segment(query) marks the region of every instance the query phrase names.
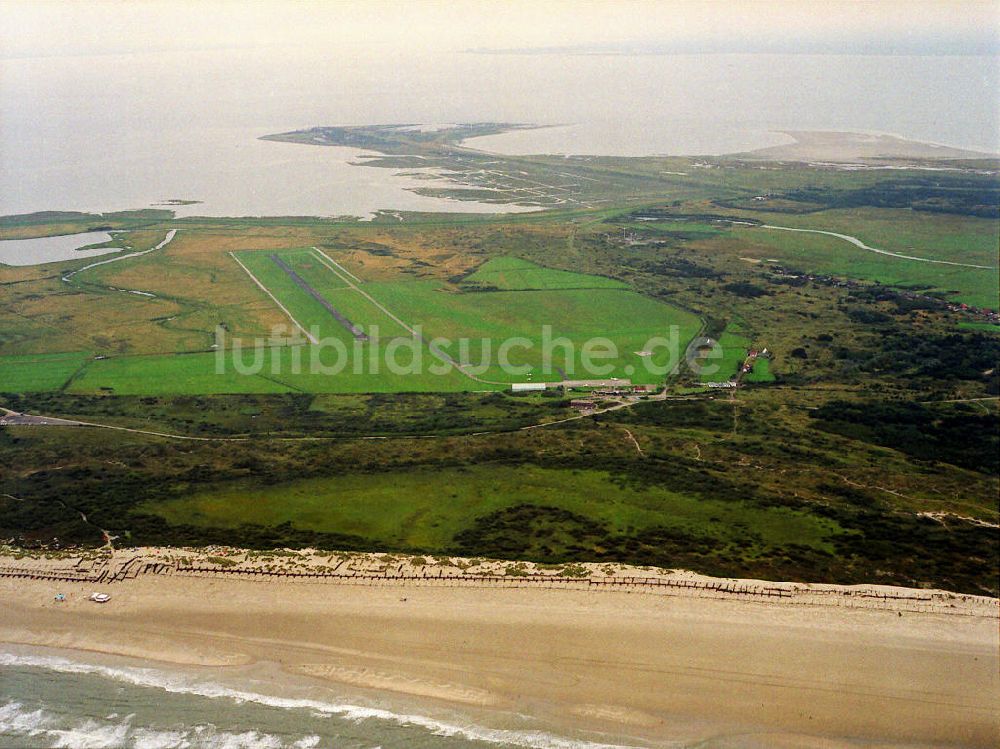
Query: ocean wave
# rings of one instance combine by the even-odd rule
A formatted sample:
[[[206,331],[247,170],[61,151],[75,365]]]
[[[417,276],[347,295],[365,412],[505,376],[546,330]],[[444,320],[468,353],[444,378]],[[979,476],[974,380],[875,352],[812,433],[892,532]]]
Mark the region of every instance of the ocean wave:
[[[0,734],[30,735],[34,731],[40,731],[53,722],[55,718],[41,709],[31,710],[24,709],[20,703],[14,702],[10,702],[0,706]]]
[[[112,723],[111,716],[103,721],[92,718],[72,720],[41,708],[27,708],[21,703],[12,701],[0,706],[0,737],[7,737],[36,739],[52,749],[310,749],[314,749],[320,742],[320,736],[305,736],[289,744],[276,735],[254,731],[236,732],[221,731],[210,725],[200,725],[180,730],[162,730],[132,725],[133,715]]]
[[[0,653],[0,666],[37,668],[64,673],[97,675],[136,686],[161,689],[170,693],[187,694],[213,699],[225,699],[238,703],[253,703],[275,708],[307,710],[320,716],[332,716],[355,722],[370,720],[386,721],[402,726],[419,727],[437,736],[462,738],[473,741],[534,749],[630,749],[624,745],[600,743],[563,737],[541,731],[491,728],[483,726],[453,724],[423,715],[395,713],[389,710],[350,704],[327,703],[319,700],[288,698],[240,690],[174,673],[143,667],[116,667],[73,661],[63,657]],[[145,744],[142,749],[187,749],[183,743],[157,745]],[[242,749],[250,744],[214,744],[211,749]],[[269,749],[280,747],[280,742],[274,745],[259,743],[252,746]],[[254,740],[264,742],[273,737],[259,733]],[[302,749],[311,749],[318,744],[318,740],[312,744],[301,744]],[[121,746],[125,744],[108,744],[94,746]],[[235,736],[248,736],[244,734],[229,734]]]

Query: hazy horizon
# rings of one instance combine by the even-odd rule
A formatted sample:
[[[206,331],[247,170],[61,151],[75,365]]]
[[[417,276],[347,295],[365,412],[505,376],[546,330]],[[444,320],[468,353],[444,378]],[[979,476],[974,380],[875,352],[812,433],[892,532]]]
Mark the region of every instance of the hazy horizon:
[[[0,214],[53,210],[111,210],[141,208],[170,198],[205,201],[186,210],[218,215],[364,214],[376,209],[440,210],[457,206],[411,193],[416,183],[385,170],[349,166],[357,152],[262,143],[260,135],[322,125],[496,121],[575,126],[569,130],[497,136],[486,144],[602,155],[711,155],[782,143],[781,130],[844,130],[885,133],[979,151],[1000,152],[999,57],[981,50],[995,48],[998,4],[979,2],[925,3],[802,3],[588,2],[516,2],[495,6],[457,2],[391,3],[32,3],[0,1]],[[886,55],[832,54],[845,39],[865,50],[884,38]],[[949,53],[913,56],[899,51],[937,48]],[[520,54],[475,54],[476,49]]]
[[[364,3],[224,2],[89,2],[69,4],[45,0],[1,2],[0,55],[5,58],[62,55],[114,54],[119,52],[279,47],[285,45],[304,49],[356,43],[367,47],[389,45],[404,51],[457,51],[476,47],[525,49],[588,46],[623,46],[746,51],[801,47],[804,51],[851,52],[860,43],[883,42],[887,54],[902,46],[914,53],[983,54],[1000,50],[1000,4],[991,0],[886,0],[855,2],[802,3],[792,0],[713,2],[629,0],[614,3],[603,0],[516,0],[497,5],[439,0],[403,4],[379,0]]]

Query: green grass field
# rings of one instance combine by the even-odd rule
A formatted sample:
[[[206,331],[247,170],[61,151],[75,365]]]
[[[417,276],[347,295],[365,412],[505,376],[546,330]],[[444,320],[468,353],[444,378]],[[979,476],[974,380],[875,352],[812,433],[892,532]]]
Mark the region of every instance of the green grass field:
[[[707,371],[702,372],[699,376],[700,382],[723,382],[729,380],[738,372],[741,365],[745,359],[751,342],[740,333],[740,329],[738,325],[732,323],[720,337],[717,342],[721,349],[722,355],[716,358],[706,359],[703,365]]]
[[[222,372],[217,371],[217,356],[215,352],[116,357],[90,363],[80,376],[74,379],[67,391],[73,393],[109,392],[118,395],[188,395],[222,393],[281,393],[288,392],[339,393],[448,392],[493,390],[503,387],[471,381],[452,369],[444,374],[395,374],[387,370],[354,372],[350,361],[344,360],[336,349],[302,345],[261,349],[259,355],[252,347],[237,353],[227,350]],[[311,369],[312,357],[316,357],[321,368]],[[409,355],[400,354],[399,361],[406,363]],[[234,364],[234,357],[238,357],[240,365]],[[431,355],[424,349],[426,361]]]
[[[625,289],[607,288],[455,293],[445,290],[435,281],[372,283],[364,286],[373,296],[405,320],[422,328],[425,336],[439,336],[454,342],[466,337],[470,342],[465,356],[456,342],[445,349],[457,359],[475,365],[487,361],[487,346],[495,359],[503,343],[517,337],[531,343],[530,347],[511,347],[509,359],[513,365],[530,368],[531,376],[539,381],[560,379],[560,367],[568,378],[625,377],[637,382],[661,382],[664,376],[648,371],[642,353],[653,337],[670,337],[674,332],[680,353],[701,326],[696,316]],[[589,372],[584,364],[584,346],[588,340],[603,338],[613,343],[617,356],[593,362],[606,370]],[[550,340],[565,339],[573,348],[551,346],[551,366],[545,366],[543,326],[550,326]],[[518,381],[528,375],[507,373],[493,365],[481,376],[500,381]],[[671,352],[665,347],[654,351],[653,364],[663,366],[669,363]]]
[[[485,264],[487,278],[497,276],[498,284],[541,287],[506,291],[462,291],[438,281],[411,279],[362,283],[357,286],[401,320],[419,331],[423,340],[415,341],[409,331],[338,274],[314,249],[283,251],[242,251],[236,255],[246,268],[280,300],[297,322],[323,342],[318,346],[270,346],[255,352],[252,339],[242,339],[239,353],[227,347],[224,367],[217,373],[217,355],[211,352],[114,357],[90,363],[68,388],[73,393],[110,392],[121,395],[162,394],[309,392],[323,393],[479,391],[497,389],[529,377],[536,381],[617,377],[645,383],[662,382],[664,375],[647,367],[647,362],[666,367],[676,354],[667,344],[652,348],[654,356],[639,356],[656,336],[671,341],[680,353],[701,326],[695,315],[639,295],[618,282],[602,277],[551,270],[523,261],[505,258]],[[322,305],[271,258],[276,253],[299,276],[370,338],[361,342]],[[462,365],[468,376],[434,353],[440,350]],[[553,341],[551,363],[542,355],[546,336]],[[516,370],[508,371],[500,365],[507,341],[506,358]],[[591,339],[604,339],[588,349]],[[234,272],[244,273],[234,261]],[[267,296],[254,286],[254,294]],[[438,338],[433,351],[428,344]]]
[[[921,212],[899,209],[867,207],[863,208],[826,210],[812,214],[784,217],[780,221],[774,214],[768,217],[768,223],[824,230],[856,236],[870,246],[903,254],[997,267],[997,223],[993,220],[966,216]]]
[[[283,251],[275,253],[301,277],[310,285],[323,294],[342,289],[348,289],[349,285],[343,277],[333,272],[315,249],[304,249],[297,251]],[[262,251],[240,253],[240,257],[245,263],[248,256],[270,258],[271,252]]]
[[[959,329],[1000,334],[1000,325],[986,322],[960,322],[958,325]]]
[[[766,250],[768,256],[799,270],[874,281],[887,285],[918,288],[947,294],[953,300],[991,309],[997,309],[1000,273],[997,269],[997,245],[996,222],[966,217],[921,215],[899,210],[856,209],[852,211],[826,211],[806,216],[767,215],[766,220],[777,225],[836,232],[856,237],[869,246],[916,257],[990,266],[985,269],[938,264],[887,256],[864,250],[836,237],[759,228],[733,227],[733,238]]]
[[[603,471],[549,469],[529,465],[521,466],[486,466],[373,474],[359,474],[304,480],[271,488],[243,482],[201,492],[179,499],[141,505],[135,512],[157,514],[171,523],[234,528],[243,524],[274,526],[287,522],[298,528],[363,537],[375,547],[436,552],[453,548],[455,536],[483,516],[518,505],[527,504],[564,509],[605,525],[611,533],[627,534],[661,525],[692,537],[705,537],[750,557],[773,547],[797,544],[828,552],[833,548],[826,539],[840,530],[834,522],[795,510],[684,496],[661,486],[636,487],[624,483]],[[747,539],[742,529],[753,526],[756,536]]]
[[[264,374],[241,374],[232,366],[220,373],[216,373],[216,355],[212,353],[172,354],[112,357],[103,360],[90,362],[80,375],[67,387],[67,392],[76,393],[104,392],[119,395],[144,395],[221,393],[280,393],[295,389],[268,377],[273,351],[266,351]],[[249,352],[246,357],[248,365],[253,359]]]
[[[64,386],[70,379],[90,358],[91,354],[84,352],[70,352],[68,353],[40,354],[0,357],[0,392],[39,392],[58,389]]]
[[[775,381],[775,376],[771,371],[770,360],[766,358],[757,358],[754,363],[753,368],[745,377],[744,380],[749,383],[765,383]]]
[[[508,257],[490,259],[465,279],[465,283],[504,290],[584,289],[603,288],[626,289],[627,285],[620,281],[604,277],[544,268],[526,260]]]
[[[273,252],[264,251],[249,251],[238,253],[239,259],[281,302],[298,322],[318,338],[334,337],[347,344],[353,344],[354,336],[323,307],[321,303],[297,285],[289,275],[271,259],[271,255],[277,255],[317,292],[330,302],[338,311],[366,332],[373,325],[377,325],[382,337],[409,334],[384,313],[355,291],[339,276],[322,262],[320,256],[311,250]]]

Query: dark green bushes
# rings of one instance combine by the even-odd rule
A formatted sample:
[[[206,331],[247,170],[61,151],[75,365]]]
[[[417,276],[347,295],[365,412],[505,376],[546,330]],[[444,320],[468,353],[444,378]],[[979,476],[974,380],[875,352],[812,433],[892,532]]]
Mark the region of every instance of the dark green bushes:
[[[820,429],[854,439],[897,449],[914,458],[925,461],[940,461],[977,471],[994,474],[1000,471],[1000,420],[994,415],[977,412],[961,406],[936,408],[913,402],[881,401],[850,402],[832,401],[809,413]]]

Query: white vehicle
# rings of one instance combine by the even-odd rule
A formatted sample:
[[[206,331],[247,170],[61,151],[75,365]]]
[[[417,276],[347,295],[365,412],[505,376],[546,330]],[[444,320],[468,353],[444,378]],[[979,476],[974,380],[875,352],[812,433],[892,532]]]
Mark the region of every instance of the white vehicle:
[[[110,600],[110,595],[103,593],[93,592],[89,598],[90,601],[98,603],[104,603]]]

